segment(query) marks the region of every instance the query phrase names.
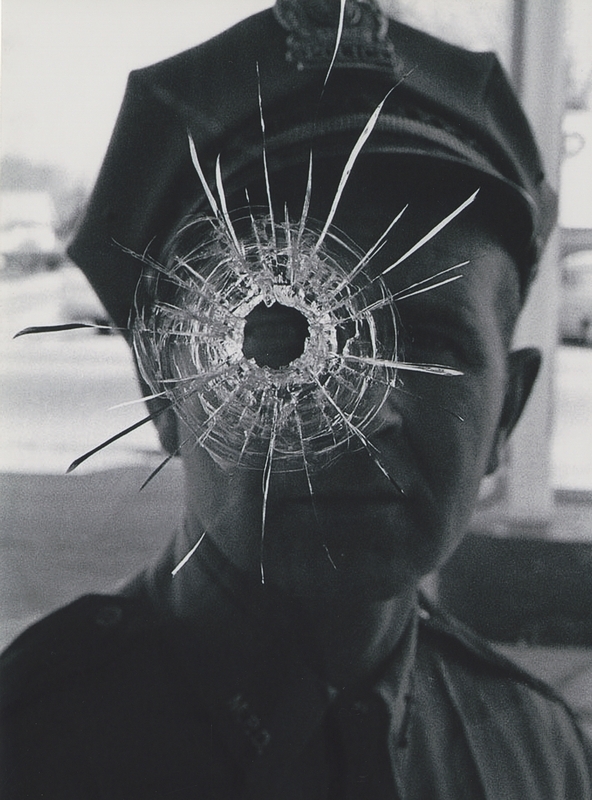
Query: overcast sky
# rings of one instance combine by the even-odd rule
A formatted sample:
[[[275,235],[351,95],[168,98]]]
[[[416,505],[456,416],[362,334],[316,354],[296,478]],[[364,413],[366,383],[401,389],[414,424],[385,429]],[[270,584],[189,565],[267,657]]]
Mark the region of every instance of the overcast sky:
[[[195,45],[249,15],[272,5],[272,0],[2,0],[2,100],[1,145],[3,153],[20,154],[35,162],[55,163],[65,168],[77,179],[92,183],[104,154],[123,95],[127,76],[132,69],[152,63]]]

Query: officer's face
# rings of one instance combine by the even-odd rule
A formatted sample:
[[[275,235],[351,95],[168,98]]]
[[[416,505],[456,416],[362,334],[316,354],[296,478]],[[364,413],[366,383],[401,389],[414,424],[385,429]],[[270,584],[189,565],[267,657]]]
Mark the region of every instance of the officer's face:
[[[471,259],[460,280],[397,303],[406,361],[446,364],[463,372],[461,377],[445,377],[409,372],[401,374],[402,386],[392,390],[370,437],[385,468],[404,492],[402,496],[384,476],[364,449],[345,453],[337,462],[313,475],[314,505],[304,473],[272,474],[268,498],[263,556],[266,579],[297,595],[344,593],[384,597],[399,592],[436,567],[460,540],[474,505],[480,481],[495,459],[496,448],[506,435],[512,409],[521,407],[520,384],[509,380],[508,351],[511,330],[519,308],[517,271],[509,254],[484,230],[459,219],[385,278],[393,293],[461,261]],[[262,499],[262,475],[252,470],[239,470],[230,476],[221,471],[202,449],[190,449],[185,455],[190,506],[196,525],[202,526],[236,564],[259,575]],[[369,246],[385,228],[400,207],[344,206],[339,225],[361,246]],[[418,215],[401,227],[376,260],[374,271],[391,263],[427,230],[424,220]]]

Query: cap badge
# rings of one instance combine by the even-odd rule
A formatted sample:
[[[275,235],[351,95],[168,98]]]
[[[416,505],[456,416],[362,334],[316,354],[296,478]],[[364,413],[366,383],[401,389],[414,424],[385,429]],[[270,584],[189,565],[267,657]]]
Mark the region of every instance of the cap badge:
[[[286,59],[296,65],[298,69],[327,67],[334,54],[336,34],[340,12],[339,3],[334,0],[277,0],[273,10],[277,20],[284,29],[288,31]],[[346,0],[343,32],[333,67],[372,69],[398,74],[401,70],[402,65],[388,36],[388,19],[374,0]]]

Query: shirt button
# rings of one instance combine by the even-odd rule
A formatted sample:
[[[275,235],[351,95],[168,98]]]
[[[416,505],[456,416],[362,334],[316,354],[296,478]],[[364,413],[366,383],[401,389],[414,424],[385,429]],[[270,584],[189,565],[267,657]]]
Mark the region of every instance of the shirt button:
[[[116,626],[121,620],[123,616],[123,611],[118,605],[105,605],[96,612],[95,617],[95,622],[99,627],[106,628],[110,628]]]

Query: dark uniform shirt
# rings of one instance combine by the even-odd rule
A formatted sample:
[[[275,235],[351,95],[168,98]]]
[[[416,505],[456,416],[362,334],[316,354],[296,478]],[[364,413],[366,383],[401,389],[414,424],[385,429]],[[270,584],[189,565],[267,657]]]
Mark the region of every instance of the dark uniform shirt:
[[[479,640],[421,599],[395,652],[371,680],[345,690],[328,684],[298,630],[304,623],[285,602],[267,588],[249,586],[206,539],[191,563],[193,613],[187,618],[175,611],[183,582],[169,577],[174,551],[117,596],[86,596],[42,621],[21,635],[3,656],[3,799],[110,800],[181,798],[288,800],[395,800],[497,800],[592,799],[590,750],[567,708],[551,691],[493,652]]]

